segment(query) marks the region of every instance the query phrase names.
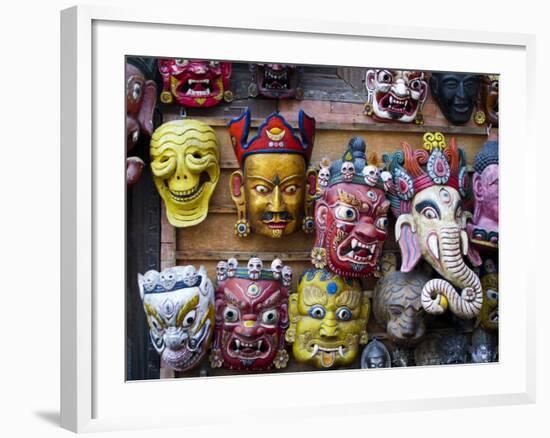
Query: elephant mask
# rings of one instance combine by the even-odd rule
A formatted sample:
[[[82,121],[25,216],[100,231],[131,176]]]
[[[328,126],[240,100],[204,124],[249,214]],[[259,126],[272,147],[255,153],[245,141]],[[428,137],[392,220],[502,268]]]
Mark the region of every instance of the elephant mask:
[[[449,307],[452,312],[462,319],[472,319],[478,315],[481,307],[483,293],[479,278],[464,262],[463,256],[467,255],[475,266],[480,266],[479,254],[470,248],[466,231],[467,219],[471,219],[471,214],[462,209],[462,199],[466,192],[468,182],[463,150],[458,149],[453,138],[450,147],[446,146],[442,133],[425,133],[424,138],[424,148],[415,151],[406,143],[402,144],[403,151],[389,156],[384,154],[384,161],[392,177],[388,195],[394,212],[398,218],[395,227],[395,233],[401,250],[402,258],[401,272],[411,272],[422,256],[444,279],[432,279],[425,284],[422,291],[422,305],[427,312],[433,314],[441,314]],[[462,289],[460,294],[454,289],[453,284]]]

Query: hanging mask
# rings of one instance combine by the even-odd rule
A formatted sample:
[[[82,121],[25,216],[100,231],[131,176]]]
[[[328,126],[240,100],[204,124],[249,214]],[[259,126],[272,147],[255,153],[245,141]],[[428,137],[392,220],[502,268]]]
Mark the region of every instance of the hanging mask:
[[[223,100],[230,103],[233,99],[233,95],[229,88],[232,65],[228,62],[194,60],[178,58],[161,58],[158,62],[158,66],[163,82],[163,90],[160,96],[161,103],[169,104],[175,100],[184,107],[211,107],[217,105]]]
[[[201,266],[198,272],[193,266],[178,266],[158,272],[154,270],[148,271],[144,275],[138,274],[138,285],[148,323],[151,341],[165,364],[172,369],[178,371],[186,371],[196,366],[204,356],[209,346],[214,327],[214,290],[211,282],[207,277],[205,269]]]
[[[481,79],[481,91],[478,104],[479,108],[480,108],[476,114],[475,121],[479,126],[487,123],[494,127],[498,127],[499,117],[499,79],[498,75],[484,75]]]
[[[262,260],[254,256],[249,260],[246,268],[236,268],[232,276],[223,275],[218,283],[216,293],[216,331],[210,359],[213,368],[222,367],[237,370],[267,370],[273,367],[280,368],[286,367],[289,357],[285,347],[285,332],[288,326],[288,297],[291,278],[291,273],[288,282],[276,270],[264,269]],[[280,271],[285,272],[289,269],[285,265]]]
[[[153,113],[155,108],[157,96],[157,86],[153,79],[152,67],[155,62],[154,58],[148,58],[128,57],[126,65],[126,125],[127,135],[126,146],[127,150],[131,149],[137,144],[140,137],[144,135],[151,136],[153,129]],[[141,175],[145,163],[138,157],[127,157],[127,184],[131,185],[138,181]]]
[[[430,88],[433,96],[446,119],[453,124],[462,125],[467,123],[471,118],[478,96],[480,84],[480,79],[478,75],[466,73],[432,73],[430,81]]]
[[[289,303],[290,326],[286,335],[286,340],[293,345],[293,356],[299,362],[304,362],[319,368],[330,368],[352,365],[357,356],[359,345],[367,342],[367,325],[370,309],[369,299],[364,296],[359,281],[341,277],[325,270],[308,269],[303,273],[299,283],[297,292],[290,296]]]
[[[465,161],[463,151],[458,149],[453,138],[448,148],[441,133],[425,133],[424,138],[424,147],[415,151],[406,143],[402,143],[403,151],[382,157],[392,177],[388,193],[394,213],[398,217],[395,227],[395,234],[401,250],[402,259],[401,272],[411,272],[422,256],[444,279],[432,279],[425,284],[422,291],[422,304],[427,313],[442,314],[449,306],[452,312],[462,319],[472,319],[478,315],[482,304],[482,289],[478,276],[466,264],[463,258],[467,254],[475,267],[480,265],[479,255],[470,247],[466,231],[467,220],[471,218],[471,214],[462,209],[462,200],[465,195],[468,183]],[[453,284],[461,289],[460,294],[456,291]]]
[[[355,137],[350,140],[347,150],[341,159],[334,162],[329,167],[325,159],[321,164],[321,169],[328,169],[328,182],[321,180],[321,170],[319,177],[319,195],[315,205],[315,218],[316,240],[311,253],[311,260],[314,266],[319,269],[327,268],[334,273],[348,277],[366,277],[375,273],[378,269],[378,261],[387,233],[387,214],[390,204],[386,197],[383,179],[385,175],[380,173],[376,166],[368,165],[365,154],[366,146],[361,137]]]
[[[468,233],[472,243],[481,249],[493,250],[498,249],[499,229],[498,231],[499,215],[499,153],[498,140],[494,137],[490,137],[481,150],[476,156],[474,161],[473,190],[475,201],[473,219],[468,224]]]
[[[430,279],[427,275],[417,270],[406,273],[395,270],[395,255],[389,253],[384,257],[387,266],[383,271],[383,276],[376,284],[373,295],[373,314],[380,325],[386,328],[386,332],[390,340],[399,345],[412,345],[420,341],[427,331],[424,322],[426,311],[422,308],[421,297],[423,287]]]
[[[361,369],[391,368],[391,357],[389,352],[386,346],[382,342],[375,338],[370,341],[364,349],[361,358]]]
[[[368,94],[368,98],[365,108],[367,115],[371,116],[377,121],[385,122],[394,121],[404,123],[410,123],[423,124],[422,108],[428,93],[428,85],[423,72],[416,71],[378,69],[371,69],[366,72],[365,83]]]
[[[250,64],[250,71],[252,76],[248,91],[250,97],[256,97],[260,95],[267,98],[289,99],[292,98],[302,98],[303,92],[300,86],[302,71],[301,67],[289,64]]]
[[[307,170],[313,147],[315,126],[315,120],[300,110],[298,123],[300,138],[280,114],[274,113],[267,117],[258,129],[258,133],[249,141],[250,113],[248,108],[241,116],[231,121],[228,126],[233,147],[241,170],[233,172],[230,178],[231,196],[237,208],[237,222],[235,226],[235,234],[240,237],[246,237],[252,229],[257,233],[275,239],[293,233],[301,226],[305,233],[313,232],[313,221],[312,214],[315,192],[315,170]]]
[[[165,204],[167,216],[170,224],[176,227],[189,227],[200,223],[207,217],[209,201],[219,179],[220,171],[218,140],[214,131],[211,127],[198,120],[183,119],[165,123],[155,130],[152,137],[150,148],[151,165],[154,181],[158,191]]]
[[[497,330],[499,322],[499,286],[498,269],[496,263],[491,259],[486,259],[483,263],[480,279],[483,290],[483,302],[478,321],[479,326],[488,330]]]

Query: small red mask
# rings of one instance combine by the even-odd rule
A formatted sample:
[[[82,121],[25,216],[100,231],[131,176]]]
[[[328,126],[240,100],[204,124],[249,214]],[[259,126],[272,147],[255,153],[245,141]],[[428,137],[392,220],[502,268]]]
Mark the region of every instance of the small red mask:
[[[172,103],[174,99],[184,107],[209,107],[217,105],[224,99],[228,101],[232,101],[232,94],[229,90],[229,80],[232,69],[231,63],[225,62],[193,60],[174,58],[165,58],[158,61],[159,70],[163,79],[163,89],[160,100],[164,103]]]
[[[214,343],[210,360],[213,368],[220,367],[237,370],[266,370],[273,367],[284,368],[288,361],[288,354],[285,348],[285,332],[288,326],[288,299],[290,283],[289,268],[283,267],[279,260],[273,261],[280,263],[271,270],[263,269],[260,258],[251,258],[247,268],[239,268],[218,278],[215,303],[216,315],[216,326]]]
[[[378,261],[386,237],[387,227],[387,214],[390,204],[386,198],[383,180],[385,175],[380,173],[375,166],[367,165],[365,157],[365,142],[357,137],[351,140],[349,147],[342,159],[324,167],[325,172],[330,172],[325,187],[315,205],[316,242],[311,255],[313,264],[320,269],[326,267],[336,274],[348,277],[366,277],[378,270]]]

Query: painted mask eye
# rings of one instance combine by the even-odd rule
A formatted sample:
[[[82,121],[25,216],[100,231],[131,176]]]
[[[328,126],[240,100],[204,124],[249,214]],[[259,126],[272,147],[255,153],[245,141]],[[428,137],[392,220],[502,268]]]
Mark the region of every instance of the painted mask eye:
[[[180,67],[182,67],[188,65],[189,61],[187,59],[183,59],[179,58],[177,59],[175,59],[175,64]]]
[[[273,325],[277,323],[279,315],[278,316],[278,311],[274,309],[273,309],[265,311],[262,315],[261,320],[263,324],[269,325]]]
[[[431,207],[425,207],[421,212],[422,215],[428,219],[432,220],[433,219],[438,219],[438,215],[435,209]]]
[[[403,310],[401,306],[390,306],[390,311],[393,316],[397,316],[401,315],[402,311]]]
[[[141,83],[137,82],[133,84],[132,89],[132,98],[134,101],[138,101],[141,96],[142,91],[142,87]]]
[[[378,197],[375,192],[369,191],[367,192],[367,196],[371,201],[375,202],[378,198]]]
[[[294,184],[289,186],[284,189],[284,193],[289,194],[294,194],[297,190],[298,189],[297,185]]]
[[[157,319],[158,318],[152,317],[150,318],[151,322],[151,323],[155,330],[159,331],[159,332],[163,330],[163,328],[162,326]]]
[[[498,91],[499,87],[499,83],[498,81],[494,81],[491,83],[491,87],[494,91]]]
[[[219,66],[219,62],[217,61],[210,61],[209,64],[210,68],[217,68]]]
[[[184,317],[182,326],[185,327],[189,327],[195,322],[196,318],[196,311],[197,310],[193,309]]]
[[[308,314],[312,317],[316,319],[321,319],[325,317],[326,311],[324,307],[320,305],[315,305],[309,309]]]
[[[488,289],[487,292],[487,297],[492,300],[498,300],[498,292],[491,289]]]
[[[383,83],[388,84],[392,82],[392,76],[388,71],[384,70],[383,70],[378,73],[378,77],[377,78],[379,83]]]
[[[348,321],[352,318],[352,313],[350,309],[344,306],[337,309],[336,314],[337,319],[344,321]]]
[[[421,83],[420,80],[416,79],[414,79],[414,80],[410,82],[409,86],[412,90],[419,91],[421,87]]]
[[[338,206],[335,210],[335,215],[337,219],[348,221],[355,221],[357,218],[357,212],[354,208],[345,206]]]
[[[384,231],[387,229],[388,221],[387,217],[379,217],[376,222],[376,226],[379,230],[383,230]]]
[[[232,307],[227,307],[224,311],[223,316],[225,321],[231,323],[238,321],[239,317],[239,311],[236,309]]]
[[[269,188],[267,186],[259,184],[260,185],[255,186],[254,188],[256,191],[257,192],[261,194],[266,194],[270,192]]]

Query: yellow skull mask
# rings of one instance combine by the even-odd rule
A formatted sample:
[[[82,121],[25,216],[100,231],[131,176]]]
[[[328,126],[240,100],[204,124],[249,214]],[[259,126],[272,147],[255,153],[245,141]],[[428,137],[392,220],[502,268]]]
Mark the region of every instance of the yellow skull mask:
[[[305,271],[299,283],[297,293],[292,294],[289,299],[289,306],[290,326],[286,334],[286,340],[293,345],[293,355],[297,361],[304,362],[319,368],[327,368],[350,365],[356,359],[360,344],[366,344],[368,340],[366,328],[370,312],[370,304],[368,298],[363,295],[360,284],[357,280],[347,279],[324,270],[309,269]]]
[[[206,218],[208,211],[208,204],[219,178],[220,172],[218,142],[215,132],[211,127],[200,121],[184,119],[168,122],[157,128],[153,134],[150,147],[151,165],[155,184],[159,193],[165,204],[168,220],[174,227],[187,227],[195,225],[201,222]]]

